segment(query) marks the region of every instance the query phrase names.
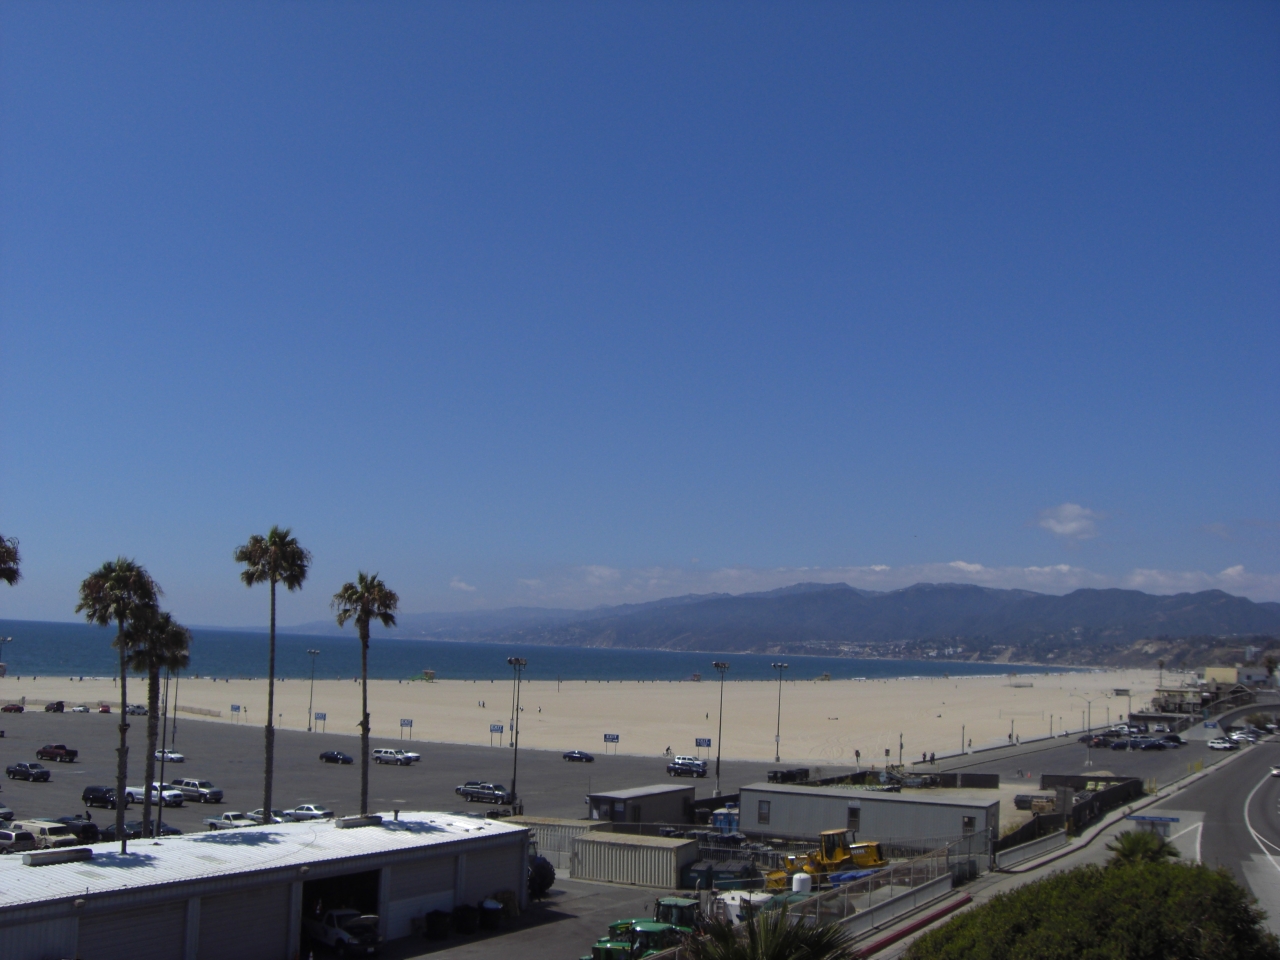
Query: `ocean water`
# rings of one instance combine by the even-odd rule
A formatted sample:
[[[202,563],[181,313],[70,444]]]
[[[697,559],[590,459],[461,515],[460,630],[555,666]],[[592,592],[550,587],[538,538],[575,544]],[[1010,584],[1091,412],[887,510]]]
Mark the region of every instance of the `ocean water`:
[[[608,649],[402,639],[381,636],[375,627],[369,650],[369,674],[376,679],[403,679],[422,676],[423,669],[434,669],[438,679],[507,679],[512,673],[505,659],[514,655],[527,658],[526,678],[542,680],[681,680],[699,672],[705,680],[715,678],[712,659],[730,662],[729,679],[759,680],[776,678],[771,662],[788,662],[787,679],[812,679],[829,672],[832,679],[995,675],[1013,672],[1044,672],[1047,668],[930,660],[921,661]],[[118,656],[111,644],[116,631],[77,623],[0,620],[0,637],[14,637],[2,647],[9,675],[113,676],[118,670]],[[267,674],[268,645],[267,634],[194,628],[189,673],[212,677],[261,678]],[[277,677],[309,678],[312,664],[307,649],[319,649],[315,674],[318,679],[349,678],[360,675],[360,645],[352,629],[347,636],[317,636],[277,633]]]

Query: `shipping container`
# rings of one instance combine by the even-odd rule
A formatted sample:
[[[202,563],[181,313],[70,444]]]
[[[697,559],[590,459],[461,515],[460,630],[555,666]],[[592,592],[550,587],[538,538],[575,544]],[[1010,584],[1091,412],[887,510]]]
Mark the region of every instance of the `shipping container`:
[[[698,844],[696,840],[606,833],[591,833],[575,839],[572,878],[627,884],[677,889],[685,866],[698,860]]]
[[[530,831],[531,841],[536,844],[539,854],[547,858],[558,871],[572,871],[573,840],[588,833],[609,832],[612,828],[612,823],[608,822],[577,819],[547,818],[523,816],[506,817],[505,823],[526,826]]]

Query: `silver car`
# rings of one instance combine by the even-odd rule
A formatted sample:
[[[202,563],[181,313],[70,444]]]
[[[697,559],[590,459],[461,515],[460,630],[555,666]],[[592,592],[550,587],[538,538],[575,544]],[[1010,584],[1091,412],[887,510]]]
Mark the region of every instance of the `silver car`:
[[[333,811],[319,804],[302,804],[293,809],[284,811],[286,816],[296,821],[306,821],[320,819],[332,819],[334,815]]]

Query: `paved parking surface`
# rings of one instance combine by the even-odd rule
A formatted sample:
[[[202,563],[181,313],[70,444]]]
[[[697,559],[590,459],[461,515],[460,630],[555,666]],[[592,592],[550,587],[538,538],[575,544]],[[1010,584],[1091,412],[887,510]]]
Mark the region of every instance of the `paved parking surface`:
[[[60,816],[83,811],[80,795],[86,784],[115,785],[117,714],[0,714],[0,762],[34,761],[36,750],[45,743],[64,743],[81,752],[75,764],[46,763],[53,775],[48,784],[5,780],[0,798],[21,817]],[[485,804],[468,804],[455,795],[453,787],[469,779],[492,780],[511,786],[512,751],[508,748],[373,739],[372,746],[409,746],[424,758],[410,767],[370,764],[370,806],[373,811],[397,808],[482,813],[491,808]],[[223,805],[190,804],[166,811],[165,821],[186,832],[203,829],[201,819],[227,810],[248,811],[262,807],[263,728],[195,720],[180,716],[175,748],[187,758],[184,764],[166,764],[165,777],[206,778],[225,791]],[[578,818],[585,815],[587,792],[671,782],[662,758],[597,755],[595,763],[567,763],[555,752],[520,750],[517,786],[528,815]],[[313,802],[325,804],[341,815],[359,811],[358,737],[282,730],[277,731],[273,805],[280,809]],[[725,761],[721,770],[724,792],[735,792],[740,784],[764,779],[772,764]],[[130,717],[129,785],[143,782],[146,717]],[[324,750],[341,750],[358,759],[354,765],[321,764],[317,756]],[[677,781],[695,785],[698,798],[712,796],[714,783],[711,779]],[[94,822],[112,822],[111,810],[94,809]],[[129,819],[140,819],[140,804],[129,807]]]

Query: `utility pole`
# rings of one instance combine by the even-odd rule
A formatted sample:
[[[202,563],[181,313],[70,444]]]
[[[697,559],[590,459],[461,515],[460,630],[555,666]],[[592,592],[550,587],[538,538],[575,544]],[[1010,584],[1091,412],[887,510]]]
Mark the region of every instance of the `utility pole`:
[[[778,692],[777,725],[775,735],[775,762],[780,762],[780,717],[782,685],[783,672],[788,668],[788,664],[776,662],[770,666],[778,672]]]
[[[312,732],[313,726],[313,714],[314,684],[316,664],[316,658],[321,652],[316,649],[309,649],[305,652],[311,657],[311,671],[310,692],[308,714],[308,732]]]
[[[518,801],[517,786],[518,758],[519,685],[523,669],[527,666],[527,659],[512,656],[507,661],[513,668],[515,676],[514,681],[516,690],[513,709],[513,751],[513,766],[511,798],[513,812],[519,815],[522,811],[522,804]]]
[[[729,662],[715,661],[712,665],[720,674],[720,704],[716,748],[717,752],[715,773],[716,779],[714,796],[719,797],[721,793],[720,774],[721,746],[723,723],[723,705],[725,674],[729,668]]]

